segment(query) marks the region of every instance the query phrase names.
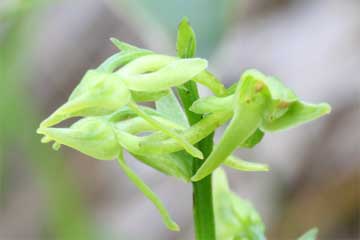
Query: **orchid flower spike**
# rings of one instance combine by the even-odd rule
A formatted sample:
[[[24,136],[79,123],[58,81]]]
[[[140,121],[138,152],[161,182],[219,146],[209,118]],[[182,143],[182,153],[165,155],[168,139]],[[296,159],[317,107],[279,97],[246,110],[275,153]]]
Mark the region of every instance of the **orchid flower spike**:
[[[187,58],[195,55],[196,44],[195,37],[187,21],[183,20],[179,27],[185,33],[178,36],[177,50],[180,58],[159,54],[127,44],[116,39],[110,39],[120,51],[107,59],[97,68],[86,73],[67,101],[41,123],[37,132],[44,135],[42,142],[54,142],[53,148],[57,150],[63,144],[99,160],[111,160],[116,159],[121,169],[136,186],[158,209],[166,226],[173,231],[179,230],[178,225],[173,221],[164,205],[156,195],[126,163],[123,155],[124,149],[145,164],[165,174],[176,177],[186,182],[199,180],[207,176],[222,164],[241,171],[268,171],[269,167],[265,164],[248,162],[231,155],[237,147],[252,148],[261,141],[265,133],[282,130],[297,126],[320,117],[330,112],[330,106],[326,104],[311,104],[300,101],[294,93],[274,77],[266,76],[255,70],[248,70],[242,75],[240,82],[227,89],[214,75],[206,70],[208,64],[207,60],[199,58]],[[219,217],[220,235],[226,234],[220,239],[231,239],[238,236],[238,232],[247,232],[251,236],[263,237],[263,229],[261,219],[251,210],[251,206],[235,197],[228,187],[224,173],[219,170],[215,174],[214,193],[215,205],[222,209],[225,205],[232,207],[231,219],[218,213]],[[230,120],[229,124],[220,140],[196,174],[192,176],[194,157],[200,160],[204,158],[203,153],[195,147],[198,142],[210,135],[219,127]],[[171,89],[176,86],[182,96],[191,90],[194,83],[189,81],[200,83],[210,89],[214,96],[199,99],[188,109],[183,109]],[[68,128],[57,128],[52,126],[72,117],[83,117]],[[189,110],[199,114],[199,121],[190,126],[183,111],[188,115]],[[234,218],[244,222],[235,224],[242,229],[227,228]],[[139,102],[155,102],[156,109],[138,105]],[[249,221],[256,229],[248,226]]]

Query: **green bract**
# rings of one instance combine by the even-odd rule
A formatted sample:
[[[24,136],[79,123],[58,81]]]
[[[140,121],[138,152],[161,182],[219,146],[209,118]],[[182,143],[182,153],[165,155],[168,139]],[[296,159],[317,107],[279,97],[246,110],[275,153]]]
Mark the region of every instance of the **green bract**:
[[[195,34],[185,18],[179,26],[177,45],[177,57],[164,55],[130,45],[115,39],[110,39],[121,51],[108,58],[96,69],[87,71],[66,102],[39,125],[38,133],[43,134],[43,142],[55,142],[53,146],[56,150],[63,144],[99,160],[110,160],[117,159],[120,167],[129,178],[158,209],[166,226],[172,230],[180,230],[171,218],[164,205],[150,188],[129,168],[123,157],[123,150],[127,151],[141,162],[163,173],[180,179],[186,182],[200,180],[212,173],[220,164],[242,171],[268,171],[269,167],[264,164],[245,161],[232,155],[236,147],[252,148],[261,141],[265,133],[288,129],[320,117],[331,110],[328,104],[309,104],[299,100],[293,91],[284,86],[278,79],[263,74],[256,70],[247,70],[241,77],[239,82],[226,89],[220,80],[207,70],[208,63],[206,59],[195,58],[196,44]],[[214,198],[218,238],[222,240],[251,240],[264,239],[264,227],[259,216],[248,202],[240,199],[228,189],[225,174],[219,169],[214,176]],[[200,145],[209,140],[218,127],[230,122],[218,143],[211,152],[212,143],[205,148]],[[199,98],[195,82],[202,84],[212,92],[214,96]],[[72,117],[83,117],[68,128],[57,128],[53,126]],[[140,106],[138,102],[155,102],[155,108]],[[182,105],[179,102],[172,89],[174,86],[178,90]],[[315,234],[311,232],[300,239],[310,239]],[[208,156],[200,168],[198,163]]]
[[[264,234],[265,228],[260,216],[249,202],[240,198],[229,189],[227,179],[224,171],[219,168],[214,172],[213,179],[213,188],[214,192],[213,199],[214,203],[217,239],[226,240],[264,240],[266,239]]]

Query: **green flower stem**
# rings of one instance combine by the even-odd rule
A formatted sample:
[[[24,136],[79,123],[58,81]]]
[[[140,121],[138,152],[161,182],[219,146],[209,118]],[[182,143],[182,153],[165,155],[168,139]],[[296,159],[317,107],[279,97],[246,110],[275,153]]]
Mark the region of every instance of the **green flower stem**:
[[[215,225],[213,203],[211,174],[205,178],[197,182],[193,182],[193,212],[195,235],[196,240],[216,240],[215,229]],[[190,81],[185,84],[183,88],[178,88],[179,95],[184,107],[190,125],[194,125],[202,119],[202,115],[197,114],[189,110],[190,106],[199,98],[196,82]],[[210,134],[197,144],[205,159],[210,155],[213,147],[213,134]],[[195,174],[201,166],[203,162],[195,158],[193,160],[193,174]]]
[[[193,212],[195,235],[195,240],[216,240],[215,225],[212,189],[212,184],[211,175],[210,175],[198,182],[193,182]],[[177,42],[176,46],[177,50],[177,55],[181,58],[190,58],[195,56],[196,46],[196,37],[194,32],[186,18],[184,18],[181,22],[178,27]],[[197,125],[197,123],[202,120],[202,115],[192,112],[189,110],[192,105],[199,97],[197,86],[194,81],[188,81],[183,86],[178,88],[178,93],[190,125]],[[213,147],[213,129],[204,139],[197,144],[205,159],[210,155]],[[192,174],[195,174],[200,167],[202,163],[199,159],[193,158],[193,164]],[[209,79],[213,76],[209,74],[199,74],[196,81],[200,82],[199,79]],[[217,94],[221,95],[224,91],[221,91]],[[212,80],[216,80],[215,76]],[[221,84],[213,84],[220,86]],[[217,89],[216,87],[212,89]]]

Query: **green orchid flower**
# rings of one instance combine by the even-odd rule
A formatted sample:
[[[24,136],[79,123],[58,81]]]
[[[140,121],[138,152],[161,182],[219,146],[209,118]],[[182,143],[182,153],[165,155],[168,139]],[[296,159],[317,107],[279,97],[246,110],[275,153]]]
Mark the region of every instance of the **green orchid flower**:
[[[119,143],[115,128],[135,133],[147,131],[154,128],[141,118],[137,117],[117,123],[109,121],[110,117],[86,117],[76,122],[69,128],[39,128],[38,133],[45,135],[43,142],[48,142],[55,141],[56,146],[62,144],[70,147],[99,160],[113,160],[117,158],[119,165],[129,178],[158,209],[166,226],[171,230],[178,231],[179,227],[170,217],[168,212],[161,201],[141,179],[126,164],[122,156],[123,151],[122,147]],[[162,155],[135,156],[142,162],[168,175],[189,181],[191,176],[190,166],[189,168],[190,161],[183,161],[188,155],[182,156],[178,154]],[[163,118],[157,117],[155,119],[163,124],[177,128],[178,126]]]
[[[169,56],[154,54],[143,56],[132,61],[121,68],[115,73],[107,73],[96,70],[89,71],[72,93],[67,102],[40,124],[40,128],[47,128],[71,117],[86,116],[98,116],[112,113],[123,106],[127,105],[137,114],[164,133],[178,141],[184,148],[188,152],[195,157],[202,158],[202,154],[199,150],[183,139],[175,132],[168,128],[164,127],[149,116],[140,109],[135,102],[137,100],[144,101],[157,99],[161,97],[170,87],[179,85],[189,80],[207,67],[207,61],[202,59],[178,59]],[[140,92],[147,92],[146,96],[139,97]]]
[[[87,117],[76,122],[69,128],[39,128],[37,132],[46,136],[42,142],[47,142],[54,141],[58,144],[66,145],[94,158],[101,160],[114,160],[118,155],[120,150],[120,146],[118,143],[117,138],[114,132],[113,127],[105,118],[99,117]]]
[[[305,123],[320,117],[330,112],[330,107],[327,103],[315,104],[308,104],[299,100],[295,94],[289,89],[284,86],[280,81],[273,77],[268,77],[256,70],[248,70],[242,75],[240,84],[238,84],[235,93],[232,95],[221,98],[213,97],[204,100],[200,100],[193,105],[191,109],[196,112],[216,112],[220,111],[219,104],[214,104],[218,98],[226,111],[232,110],[233,114],[232,120],[221,138],[219,143],[212,152],[205,162],[193,177],[192,180],[197,181],[205,177],[220,165],[238,146],[245,146],[248,144],[247,139],[256,138],[255,144],[261,139],[263,134],[258,131],[269,132],[283,130]],[[258,137],[253,135],[258,133]],[[250,146],[255,145],[252,142]]]
[[[90,70],[85,75],[81,82],[75,89],[70,96],[67,102],[59,108],[39,125],[43,128],[49,127],[57,124],[69,118],[83,116],[97,116],[109,114],[125,105],[130,101],[131,97],[130,91],[126,88],[125,84],[118,80],[114,75],[94,70]]]

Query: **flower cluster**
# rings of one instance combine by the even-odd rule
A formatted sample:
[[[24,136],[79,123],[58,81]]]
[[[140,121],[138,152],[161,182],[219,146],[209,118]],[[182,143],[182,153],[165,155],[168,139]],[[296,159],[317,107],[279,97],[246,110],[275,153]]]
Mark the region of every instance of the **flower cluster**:
[[[231,154],[238,148],[244,147],[251,148],[261,141],[265,133],[287,129],[315,119],[329,112],[331,108],[326,104],[309,104],[299,100],[297,96],[277,79],[263,74],[256,70],[247,70],[241,77],[238,83],[227,89],[223,85],[216,77],[207,70],[207,60],[199,58],[190,58],[184,59],[159,54],[132,46],[115,39],[111,40],[121,51],[107,59],[97,69],[89,70],[71,94],[68,101],[41,123],[37,132],[44,135],[42,142],[54,142],[53,149],[59,149],[61,145],[66,145],[99,160],[110,160],[117,159],[120,166],[133,183],[151,200],[158,209],[167,227],[172,230],[178,230],[178,226],[172,219],[160,200],[142,180],[129,168],[123,157],[123,150],[127,151],[140,161],[166,174],[187,181],[198,181],[210,174],[222,164],[243,171],[268,171],[268,165],[244,161],[235,157]],[[173,86],[181,88],[187,81],[194,81],[210,89],[214,96],[201,98],[192,105],[190,110],[203,116],[202,120],[191,126],[186,122],[183,111],[172,90]],[[196,174],[192,177],[191,166],[193,157],[202,160],[204,155],[195,145],[222,125],[230,121],[219,142]],[[56,128],[56,124],[73,117],[83,117],[68,128]],[[142,102],[155,102],[155,108],[138,105]]]

